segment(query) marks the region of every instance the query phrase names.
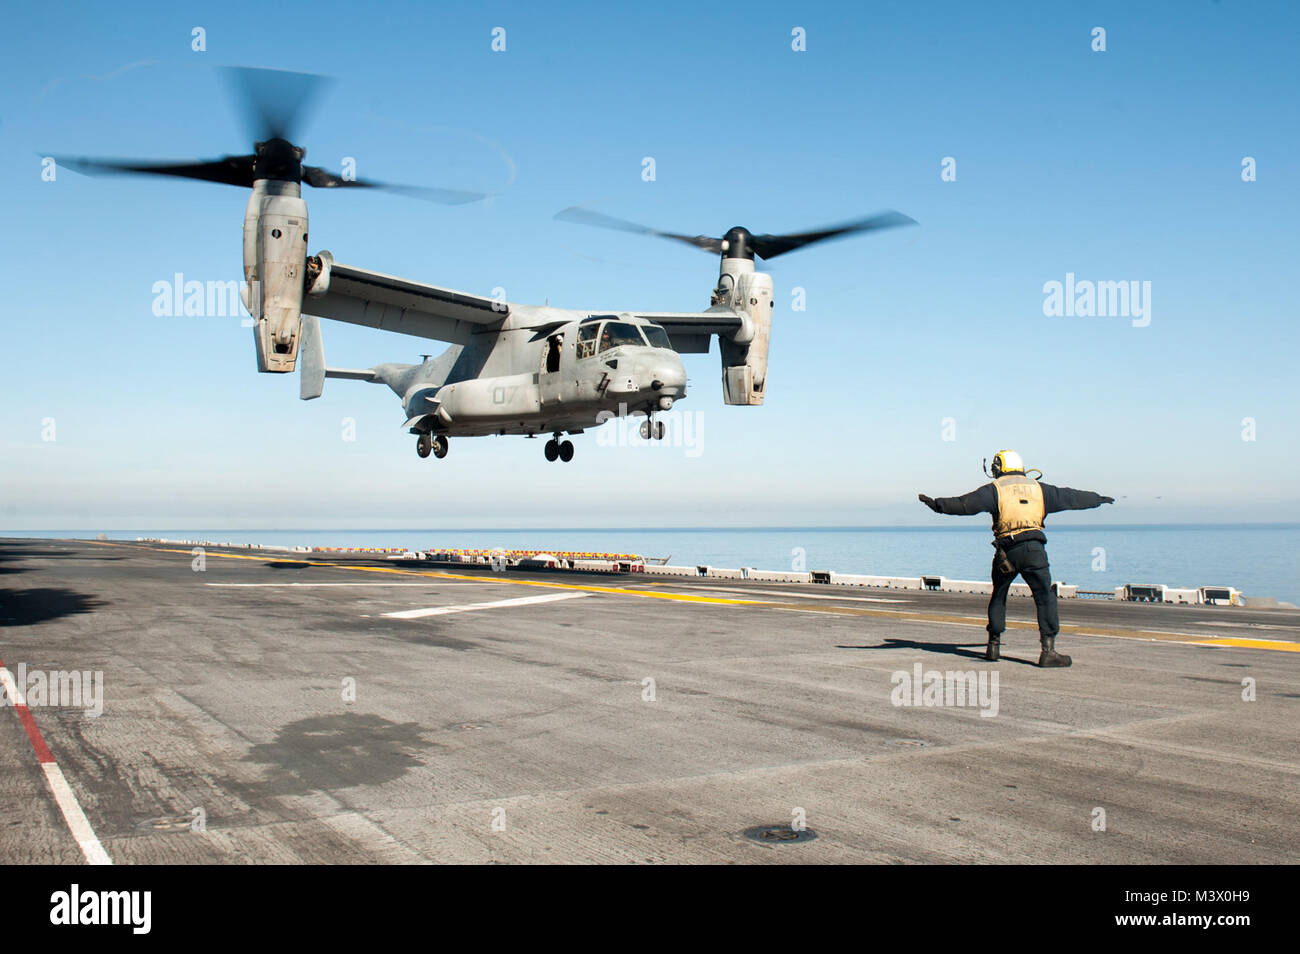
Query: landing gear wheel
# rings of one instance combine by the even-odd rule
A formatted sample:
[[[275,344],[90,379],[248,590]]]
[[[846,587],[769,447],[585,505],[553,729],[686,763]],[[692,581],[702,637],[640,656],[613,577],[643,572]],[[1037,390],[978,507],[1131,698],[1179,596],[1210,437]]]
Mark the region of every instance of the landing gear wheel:
[[[643,439],[647,440],[651,439],[652,433],[652,422],[648,419],[640,424],[640,434]]]
[[[449,449],[449,444],[447,439],[444,435],[439,435],[432,440],[432,449],[434,456],[438,459],[442,459],[446,457]]]
[[[571,441],[565,440],[559,444],[559,456],[562,461],[567,463],[572,460],[574,453],[574,447]]]
[[[547,461],[553,462],[560,456],[560,446],[558,440],[552,439],[547,441],[544,447],[544,454]]]
[[[654,423],[654,438],[657,440],[663,440],[666,432],[666,427],[663,421],[659,421]]]
[[[430,454],[432,445],[431,440],[431,435],[427,432],[423,432],[418,435],[417,442],[417,453],[420,458],[427,458]]]

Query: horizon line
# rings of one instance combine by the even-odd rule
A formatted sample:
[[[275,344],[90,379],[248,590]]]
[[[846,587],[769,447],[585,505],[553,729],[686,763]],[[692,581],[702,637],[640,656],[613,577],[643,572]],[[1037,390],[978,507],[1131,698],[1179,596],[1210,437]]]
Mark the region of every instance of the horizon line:
[[[659,526],[620,526],[600,527],[573,525],[506,527],[475,526],[455,527],[260,527],[252,526],[219,528],[188,525],[168,527],[144,527],[137,529],[94,529],[83,526],[71,527],[0,529],[0,536],[20,536],[25,533],[136,533],[153,532],[362,533],[537,532],[727,532],[834,531],[838,532],[899,530],[920,531],[950,531],[989,532],[988,527],[957,524],[944,526],[905,524],[848,525],[788,524],[735,526],[701,525]],[[1231,522],[1103,523],[1058,524],[1048,530],[1099,529],[1300,529],[1300,521],[1239,523]]]

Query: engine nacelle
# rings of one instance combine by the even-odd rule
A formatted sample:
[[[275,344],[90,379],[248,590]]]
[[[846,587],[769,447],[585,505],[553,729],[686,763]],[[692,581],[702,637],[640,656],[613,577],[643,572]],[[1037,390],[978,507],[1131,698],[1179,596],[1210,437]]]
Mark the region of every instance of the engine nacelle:
[[[264,372],[290,373],[295,369],[301,334],[301,312],[308,239],[308,214],[299,183],[279,180],[257,180],[249,200],[244,223],[244,269],[248,292],[246,304],[253,318],[258,370]]]
[[[329,293],[330,281],[332,272],[333,256],[328,250],[322,250],[318,255],[308,258],[306,264],[305,289],[306,295],[313,298],[322,297]]]
[[[774,298],[770,275],[753,271],[753,261],[741,259],[723,259],[718,291],[725,293],[725,304],[746,317],[742,328],[732,340],[719,336],[722,368],[724,403],[731,405],[763,405]]]

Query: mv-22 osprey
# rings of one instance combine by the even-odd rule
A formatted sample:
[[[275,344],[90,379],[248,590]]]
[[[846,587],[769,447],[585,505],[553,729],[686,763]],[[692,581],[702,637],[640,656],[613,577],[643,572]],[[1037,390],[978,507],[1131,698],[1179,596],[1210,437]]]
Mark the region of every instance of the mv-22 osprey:
[[[664,423],[653,418],[685,397],[687,379],[680,354],[708,352],[712,335],[719,340],[724,402],[731,405],[763,404],[774,298],[771,276],[755,270],[754,258],[768,259],[829,238],[913,223],[896,211],[805,233],[760,236],[737,226],[720,238],[661,232],[581,209],[567,209],[556,218],[674,239],[720,255],[719,277],[704,312],[656,312],[637,309],[589,311],[510,303],[338,263],[329,252],[308,253],[308,212],[300,187],[385,187],[377,183],[345,178],[302,163],[306,151],[290,142],[290,125],[314,91],[316,77],[268,70],[234,70],[256,120],[254,153],[205,162],[147,163],[89,160],[64,161],[73,169],[170,175],[251,187],[244,223],[245,305],[253,318],[258,371],[288,373],[300,364],[300,395],[305,401],[321,396],[326,377],[384,383],[400,397],[420,457],[446,457],[451,436],[551,434],[544,447],[547,460],[571,461],[575,449],[564,434],[579,434],[619,414],[643,414],[642,438],[663,439]],[[325,365],[319,317],[448,343],[448,349],[417,364],[389,363],[358,371]],[[453,204],[483,198],[479,193],[386,187]]]

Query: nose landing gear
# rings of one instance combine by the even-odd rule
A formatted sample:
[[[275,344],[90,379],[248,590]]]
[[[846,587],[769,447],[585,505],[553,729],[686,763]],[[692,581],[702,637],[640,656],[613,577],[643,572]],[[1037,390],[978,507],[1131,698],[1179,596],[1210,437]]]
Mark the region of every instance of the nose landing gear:
[[[648,440],[652,439],[659,440],[663,440],[666,432],[665,424],[661,421],[656,422],[649,418],[640,425],[640,433],[642,438]]]
[[[557,458],[566,463],[572,460],[574,453],[574,446],[570,440],[559,440],[560,435],[556,433],[556,436],[547,442],[544,447],[544,454],[548,462],[554,462]]]
[[[417,439],[417,453],[420,458],[427,458],[431,453],[438,459],[446,458],[449,448],[448,439],[443,435],[434,436],[427,432],[421,432]]]

